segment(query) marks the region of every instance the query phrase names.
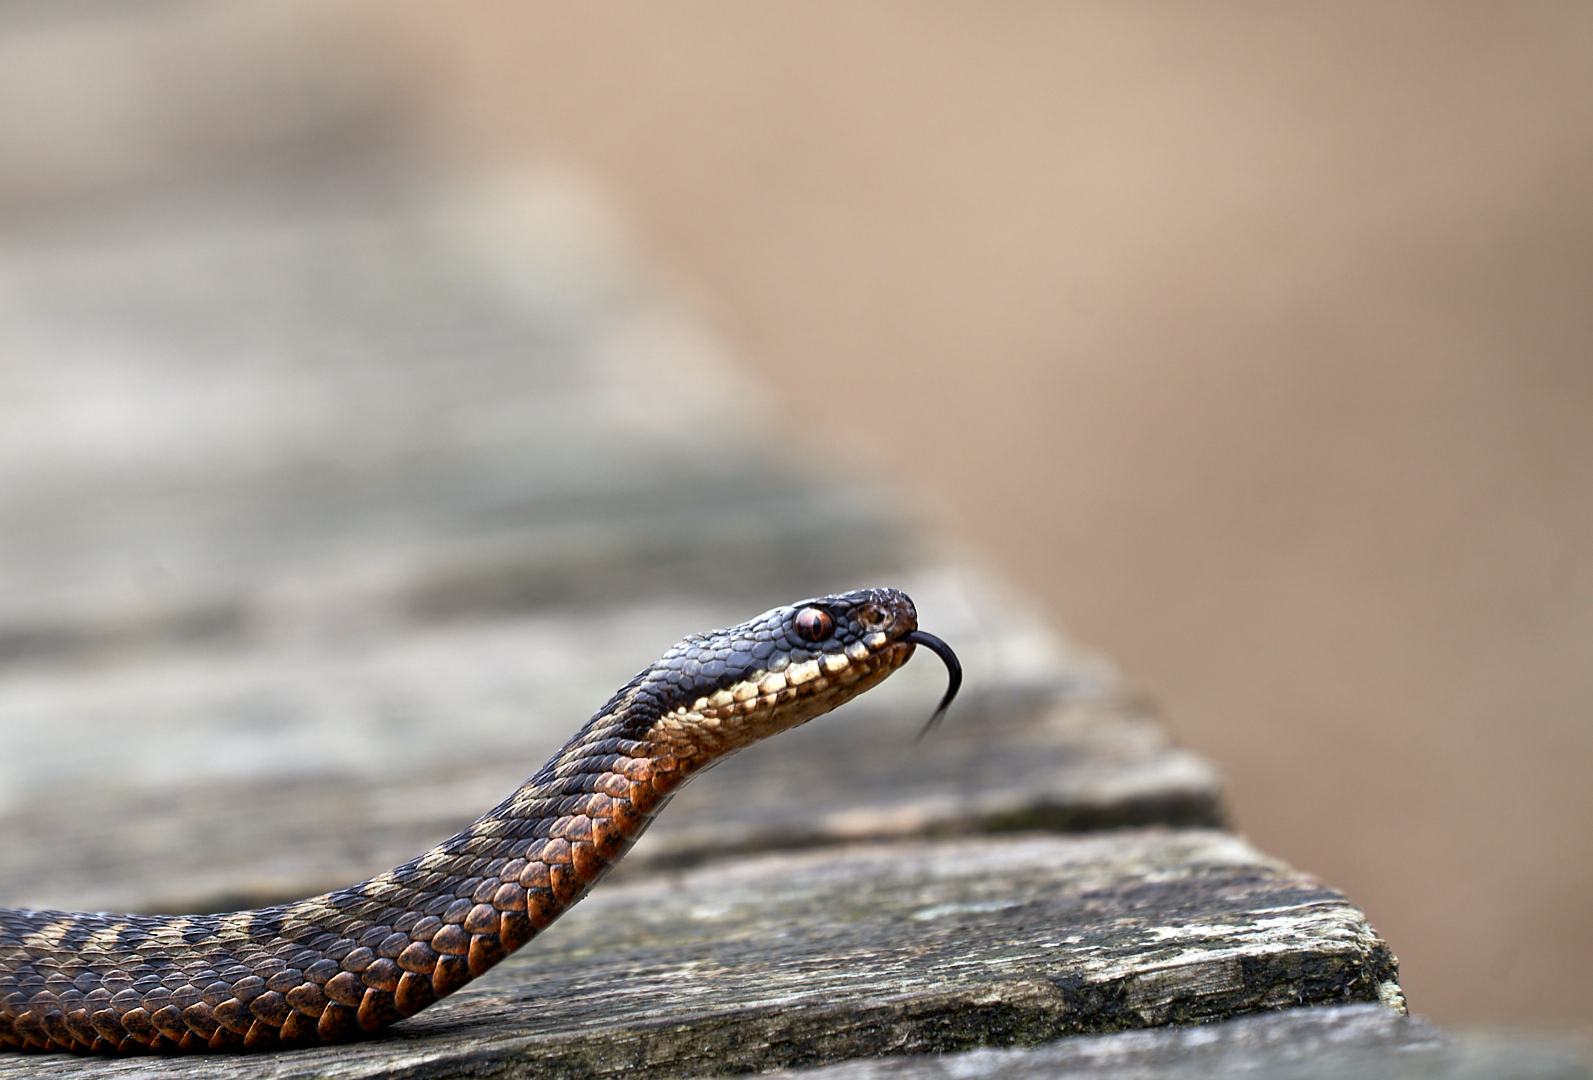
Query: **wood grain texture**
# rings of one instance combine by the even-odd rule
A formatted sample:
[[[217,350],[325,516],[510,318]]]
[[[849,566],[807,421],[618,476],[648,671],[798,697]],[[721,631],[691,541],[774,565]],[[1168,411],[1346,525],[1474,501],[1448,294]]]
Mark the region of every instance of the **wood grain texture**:
[[[0,738],[0,905],[190,914],[300,899],[392,867],[457,830],[518,786],[621,684],[682,634],[735,623],[770,605],[852,584],[902,586],[964,658],[969,682],[957,712],[932,741],[912,742],[938,692],[939,672],[913,664],[874,703],[731,762],[683,795],[630,865],[854,838],[1221,820],[1216,774],[1121,695],[1111,669],[1071,648],[1022,601],[944,555],[888,494],[854,487],[868,462],[790,460],[767,423],[770,412],[678,308],[661,302],[627,264],[565,228],[585,193],[532,173],[510,197],[420,189],[376,173],[356,200],[333,184],[269,196],[247,188],[217,192],[212,214],[169,210],[153,225],[137,203],[22,242],[0,240],[0,276],[19,290],[0,333],[0,351],[38,358],[8,370],[0,412]]]
[[[369,1044],[248,1059],[162,1060],[169,1075],[263,1077],[646,1076],[683,1077],[724,1071],[815,1065],[860,1057],[1036,1044],[1060,1035],[1201,1021],[1292,1005],[1360,1001],[1399,1005],[1394,957],[1346,899],[1220,832],[1143,830],[1084,837],[1024,836],[864,845],[744,858],[615,884],[595,893],[551,933],[477,983]],[[0,1060],[0,1076],[136,1076],[151,1063],[12,1057]]]
[[[0,507],[13,525],[0,536],[0,832],[0,903],[151,911],[219,910],[303,897],[395,865],[452,832],[509,793],[629,676],[684,633],[735,622],[770,604],[855,583],[903,586],[968,667],[964,699],[933,740],[911,741],[938,694],[940,671],[913,664],[867,703],[728,762],[685,790],[621,871],[551,933],[477,984],[372,1044],[243,1060],[0,1058],[0,1076],[686,1076],[1039,1042],[1061,1035],[1209,1019],[1306,1002],[1398,1000],[1392,955],[1345,899],[1216,831],[1037,834],[1133,825],[1206,826],[1223,820],[1214,770],[1177,746],[1107,667],[1071,649],[1022,602],[948,555],[890,496],[853,486],[877,473],[855,445],[794,460],[758,390],[716,359],[714,342],[613,246],[587,192],[538,173],[486,194],[352,166],[344,178],[216,189],[194,204],[87,208],[0,246],[0,276],[13,286],[0,345],[18,357],[0,404]]]
[[[745,852],[872,838],[963,834],[1029,828],[1065,830],[1151,824],[1210,826],[1222,822],[1218,780],[1204,760],[1170,745],[1160,723],[1114,700],[996,694],[986,685],[931,739],[913,743],[924,703],[898,697],[882,708],[861,701],[844,715],[822,720],[737,756],[685,788],[617,871],[620,875]],[[410,857],[465,825],[511,790],[535,765],[497,758],[418,773],[399,768],[382,777],[309,777],[295,781],[196,782],[142,794],[111,786],[38,797],[0,817],[11,842],[0,853],[0,904],[174,912],[230,910],[292,900],[355,881]]]
[[[1583,1080],[1593,1077],[1593,1058],[1585,1045],[1539,1037],[1488,1035],[1448,1036],[1426,1021],[1374,1005],[1341,1005],[1289,1009],[1205,1025],[1119,1033],[1057,1041],[1040,1047],[973,1051],[960,1054],[879,1058],[765,1075],[782,1080],[1206,1080],[1211,1077],[1248,1076],[1279,1080]]]
[[[1128,1076],[1148,1080],[1225,1076],[1239,1070],[1258,1071],[1269,1078],[1307,1064],[1323,1075],[1392,1053],[1409,1061],[1413,1052],[1428,1051],[1446,1045],[1447,1039],[1429,1023],[1379,1005],[1353,1004],[1293,1008],[1204,1025],[1117,1033],[1057,1041],[1039,1047],[979,1050],[948,1056],[906,1056],[858,1061],[771,1074],[784,1080],[960,1080],[1037,1080],[1059,1076],[1087,1080]]]

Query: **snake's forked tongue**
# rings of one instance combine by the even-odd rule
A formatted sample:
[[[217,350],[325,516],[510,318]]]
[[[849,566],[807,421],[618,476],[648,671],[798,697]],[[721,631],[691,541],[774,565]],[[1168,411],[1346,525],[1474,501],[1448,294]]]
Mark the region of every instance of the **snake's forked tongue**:
[[[938,725],[960,690],[962,679],[962,668],[956,655],[946,642],[924,631],[915,629],[904,636],[903,640],[925,647],[938,655],[947,666],[949,678],[947,689],[936,709],[914,741],[920,740]]]

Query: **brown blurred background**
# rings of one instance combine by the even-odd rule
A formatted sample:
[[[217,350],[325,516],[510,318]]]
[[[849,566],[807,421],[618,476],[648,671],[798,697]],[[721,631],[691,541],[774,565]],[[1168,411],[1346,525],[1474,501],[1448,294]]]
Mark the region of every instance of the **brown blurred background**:
[[[531,159],[563,163],[598,185],[628,214],[649,255],[779,395],[793,447],[842,447],[869,476],[913,484],[956,529],[1159,702],[1172,728],[1227,769],[1238,826],[1262,847],[1346,890],[1399,952],[1412,1009],[1445,1024],[1593,1028],[1593,204],[1593,9],[1584,4],[1271,4],[539,3],[253,5],[226,25],[174,38],[152,23],[147,93],[168,96],[178,135],[141,142],[130,110],[84,93],[81,75],[117,53],[40,26],[39,4],[12,8],[0,104],[27,119],[0,158],[7,199],[47,201],[69,185],[148,183],[201,168],[302,167],[316,145],[365,140],[468,172]],[[233,154],[228,109],[249,101],[257,156]],[[226,69],[237,99],[182,91]],[[298,133],[271,150],[269,116]],[[295,65],[259,42],[296,42]]]

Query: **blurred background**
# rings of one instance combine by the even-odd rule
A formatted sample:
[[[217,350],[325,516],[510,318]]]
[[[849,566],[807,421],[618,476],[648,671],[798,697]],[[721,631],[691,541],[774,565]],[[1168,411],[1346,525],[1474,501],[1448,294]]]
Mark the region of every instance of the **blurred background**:
[[[722,336],[735,363],[765,386],[792,456],[850,460],[866,482],[901,488],[1083,642],[1113,658],[1184,742],[1220,763],[1238,827],[1260,846],[1346,891],[1397,951],[1411,1009],[1447,1025],[1593,1030],[1593,87],[1593,10],[1584,4],[1260,4],[620,3],[13,0],[0,7],[0,226],[13,245],[111,206],[191,204],[203,189],[347,175],[352,199],[371,175],[556,173],[614,212],[667,290]]]

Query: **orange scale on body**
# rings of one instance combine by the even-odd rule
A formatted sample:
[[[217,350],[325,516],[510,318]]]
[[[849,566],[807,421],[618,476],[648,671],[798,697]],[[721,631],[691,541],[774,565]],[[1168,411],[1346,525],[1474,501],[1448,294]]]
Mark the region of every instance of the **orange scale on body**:
[[[188,1030],[182,1019],[182,1012],[175,1004],[164,1007],[152,1013],[151,1020],[158,1031],[169,1040],[179,1041]],[[69,1015],[69,1023],[76,1016],[81,1015],[83,1022],[87,1022],[87,1014],[81,1011]],[[74,1024],[74,1031],[78,1026]]]
[[[98,1035],[108,1040],[119,1040],[126,1036],[120,1025],[118,1016],[113,1010],[103,1009],[91,1014],[90,1019],[91,1024]],[[48,1030],[44,1029],[40,1033],[48,1036]]]
[[[394,1003],[399,1012],[406,1017],[414,1014],[435,1001],[437,996],[429,976],[413,972],[405,972],[399,982],[394,994]]]
[[[141,1007],[124,1012],[120,1018],[122,1026],[130,1036],[147,1045],[154,1038],[159,1034],[153,1024],[149,1013]],[[62,1033],[67,1033],[62,1015]]]
[[[462,931],[473,935],[487,933],[495,933],[498,925],[498,911],[491,903],[483,902],[473,907],[466,917],[462,925]]]
[[[64,1013],[58,1010],[49,1012],[42,1015],[41,1022],[48,1038],[55,1042],[63,1044],[69,1044],[74,1041],[73,1037],[66,1023]]]
[[[236,999],[232,999],[214,1008],[214,1016],[225,1028],[240,1035],[245,1034],[254,1020],[247,1003]]]
[[[454,956],[463,955],[468,951],[469,935],[457,924],[446,924],[431,940],[430,946],[436,952],[445,956]]]
[[[310,983],[305,983],[287,992],[285,998],[296,1012],[311,1018],[319,1018],[327,1003],[326,996],[320,987]]]
[[[243,1040],[243,1045],[246,1049],[255,1050],[276,1046],[280,1041],[278,1027],[257,1019],[250,1027]]]
[[[282,993],[269,991],[250,1003],[250,1010],[256,1018],[276,1027],[281,1027],[293,1010]]]
[[[594,792],[585,797],[582,811],[589,818],[595,820],[605,819],[612,814],[614,799],[606,793]]]
[[[583,880],[583,885],[591,883],[607,868],[608,863],[598,852],[595,844],[587,840],[574,844],[572,851],[572,865],[576,873]]]
[[[318,1036],[316,1019],[294,1010],[287,1018],[280,1029],[279,1036],[284,1042],[298,1043],[309,1042]]]
[[[326,1006],[316,1025],[317,1034],[325,1042],[343,1041],[359,1029],[356,1009],[337,1002],[331,1002]]]
[[[556,864],[550,868],[550,890],[557,903],[562,907],[566,907],[579,897],[586,884],[586,880],[570,864]]]
[[[395,990],[403,971],[393,959],[383,958],[373,963],[362,975],[363,980],[368,987],[387,992]]]
[[[528,863],[518,879],[521,886],[527,890],[544,890],[551,887],[550,866],[542,861]]]
[[[500,918],[498,934],[506,952],[513,952],[529,942],[535,933],[535,929],[528,916],[522,911],[504,911]]]
[[[187,1007],[182,1013],[182,1020],[191,1033],[208,1040],[220,1026],[214,1018],[212,1008],[205,1002],[201,1001]],[[99,1025],[95,1025],[97,1031]]]
[[[629,842],[629,836],[612,820],[605,819],[595,822],[590,843],[599,856],[606,861],[611,862],[619,858],[624,852]]]
[[[446,996],[468,983],[471,977],[468,961],[464,955],[446,955],[440,957],[431,977],[433,989],[439,997]]]
[[[551,888],[543,887],[528,890],[526,915],[532,926],[539,931],[545,929],[556,919],[563,909],[553,894]]]
[[[407,972],[429,975],[437,961],[438,953],[425,941],[413,941],[396,959],[398,966]]]
[[[633,801],[627,800],[616,800],[609,820],[612,826],[629,838],[634,838],[645,826],[649,820],[649,815]]]
[[[327,982],[323,990],[327,998],[337,1004],[351,1008],[357,1007],[362,1000],[367,988],[359,975],[346,971],[340,973]]]
[[[504,958],[508,954],[495,929],[493,932],[478,934],[472,937],[468,958],[470,972],[474,976],[480,976]]]
[[[586,839],[590,836],[592,825],[592,819],[584,814],[575,814],[561,819],[555,826],[551,835],[556,838],[564,840],[572,844]]]
[[[526,890],[517,879],[504,881],[496,891],[491,900],[493,907],[500,911],[523,911],[525,907]]]
[[[357,1012],[357,1022],[364,1031],[373,1031],[401,1017],[392,993],[372,988],[367,990]]]

